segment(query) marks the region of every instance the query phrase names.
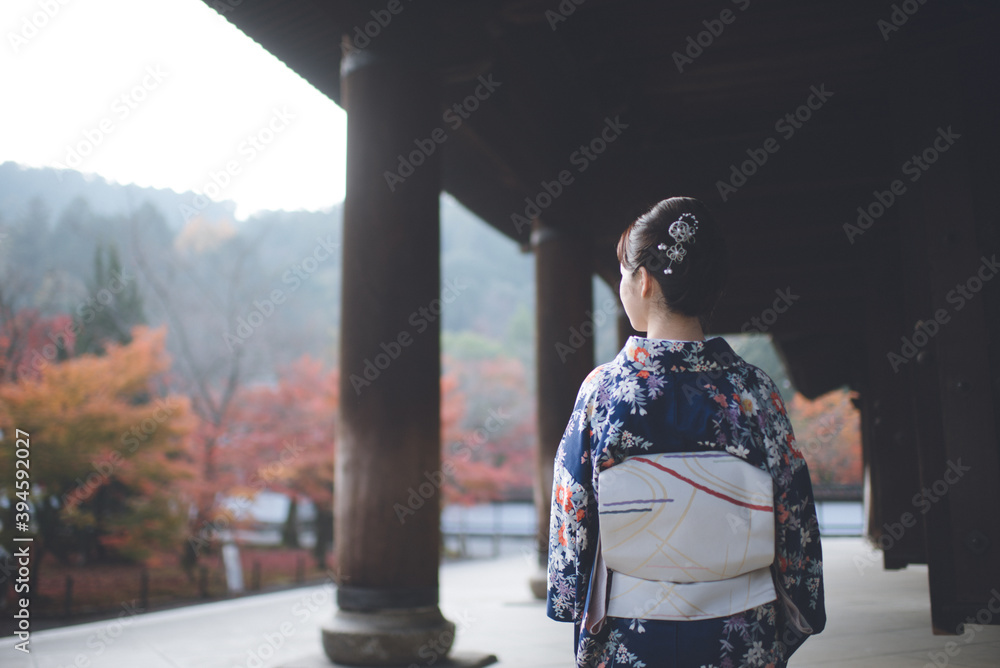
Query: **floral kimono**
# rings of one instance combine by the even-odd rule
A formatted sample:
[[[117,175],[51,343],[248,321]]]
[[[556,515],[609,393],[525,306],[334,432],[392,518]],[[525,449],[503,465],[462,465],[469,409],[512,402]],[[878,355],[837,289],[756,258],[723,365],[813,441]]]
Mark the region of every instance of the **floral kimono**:
[[[724,339],[717,337],[702,341],[677,341],[632,337],[613,361],[597,368],[584,381],[555,459],[548,567],[548,617],[576,623],[576,665],[580,667],[687,668],[782,667],[809,634],[821,632],[825,624],[821,547],[808,469],[795,441],[781,396],[773,381],[761,370],[740,359]],[[766,509],[774,514],[774,561],[769,565],[776,599],[725,616],[694,619],[632,619],[608,615],[600,629],[585,619],[590,597],[605,594],[590,591],[599,547],[599,474],[631,457],[643,462],[660,453],[689,453],[689,457],[734,456],[771,476]]]

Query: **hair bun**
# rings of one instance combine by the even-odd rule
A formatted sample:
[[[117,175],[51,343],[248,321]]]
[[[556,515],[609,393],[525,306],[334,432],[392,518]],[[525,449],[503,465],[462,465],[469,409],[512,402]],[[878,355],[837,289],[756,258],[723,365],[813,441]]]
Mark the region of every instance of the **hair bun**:
[[[618,241],[618,259],[623,266],[636,272],[643,267],[657,278],[668,309],[689,316],[705,317],[712,311],[723,289],[728,273],[728,264],[725,245],[713,216],[701,201],[687,197],[672,197],[658,203],[628,226]]]

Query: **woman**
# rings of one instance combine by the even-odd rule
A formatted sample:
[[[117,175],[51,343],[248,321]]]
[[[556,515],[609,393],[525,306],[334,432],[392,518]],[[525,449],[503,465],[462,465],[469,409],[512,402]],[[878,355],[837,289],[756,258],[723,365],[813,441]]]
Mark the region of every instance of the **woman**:
[[[781,668],[809,634],[819,633],[825,624],[821,550],[809,475],[777,387],[764,372],[741,359],[722,338],[704,339],[702,319],[711,312],[723,288],[727,271],[725,245],[711,215],[699,200],[677,197],[662,201],[628,227],[617,244],[621,271],[620,296],[632,326],[647,337],[632,337],[613,361],[597,368],[584,381],[555,460],[548,572],[548,614],[553,619],[576,623],[576,666],[652,668],[735,668],[742,665]]]

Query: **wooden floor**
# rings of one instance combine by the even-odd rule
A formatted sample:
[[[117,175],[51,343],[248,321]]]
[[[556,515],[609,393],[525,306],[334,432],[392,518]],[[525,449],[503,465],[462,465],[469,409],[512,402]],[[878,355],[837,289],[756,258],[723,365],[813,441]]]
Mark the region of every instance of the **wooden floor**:
[[[914,566],[898,571],[884,571],[881,567],[881,553],[871,551],[860,538],[824,540],[828,625],[826,631],[807,642],[789,664],[797,668],[817,667],[836,668],[996,668],[1000,667],[1000,626],[988,626],[970,630],[961,636],[934,636],[931,631],[926,566]],[[1000,616],[995,616],[994,622],[1000,623]]]
[[[825,632],[809,640],[791,659],[789,668],[1000,668],[1000,626],[989,626],[962,636],[934,636],[931,631],[926,567],[917,566],[898,571],[884,571],[881,567],[881,553],[870,551],[861,538],[829,538],[823,540],[826,581],[828,624]],[[500,659],[499,666],[563,667],[571,665],[572,630],[569,626],[545,619],[543,605],[531,601],[522,582],[531,571],[531,560],[526,554],[520,563],[509,558],[491,562],[458,564],[443,572],[443,610],[456,622],[464,615],[471,620],[466,631],[458,636],[457,648],[495,653]]]

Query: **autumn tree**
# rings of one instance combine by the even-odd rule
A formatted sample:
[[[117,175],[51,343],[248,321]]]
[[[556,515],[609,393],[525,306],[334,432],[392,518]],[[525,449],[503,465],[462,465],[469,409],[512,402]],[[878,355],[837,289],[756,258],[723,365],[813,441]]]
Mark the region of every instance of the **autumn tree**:
[[[108,344],[104,356],[85,355],[43,367],[37,378],[20,378],[17,382],[0,384],[0,425],[4,441],[0,453],[0,493],[8,502],[16,501],[12,442],[18,430],[30,434],[30,471],[33,530],[38,534],[36,564],[47,551],[66,561],[74,553],[85,559],[120,557],[142,559],[154,548],[173,548],[178,544],[187,513],[182,484],[190,475],[186,436],[190,428],[187,399],[162,393],[160,380],[171,364],[164,350],[165,331],[138,327],[132,333],[133,340],[129,345]],[[5,524],[5,534],[14,528]]]
[[[334,453],[338,400],[337,372],[325,370],[321,362],[307,355],[279,372],[277,382],[244,389],[235,403],[236,409],[220,448],[220,465],[239,483],[230,490],[238,498],[249,498],[265,489],[287,494],[293,497],[290,514],[298,507],[293,498],[299,494],[309,499],[316,508],[316,560],[318,568],[325,568],[327,546],[332,542]]]
[[[446,356],[441,386],[442,390],[441,414],[443,471],[447,474],[443,488],[444,503],[473,503],[506,500],[513,496],[527,496],[532,485],[533,447],[535,435],[532,399],[524,390],[527,382],[523,365],[519,360],[485,350],[481,355],[473,355],[462,358]]]
[[[853,402],[857,394],[846,390],[835,390],[811,401],[796,392],[787,406],[795,433],[797,446],[806,457],[814,486],[819,488],[832,485],[860,486],[862,482],[862,462],[859,413]]]
[[[27,308],[13,311],[0,286],[0,382],[15,382],[21,379],[37,379],[43,369],[51,364],[64,360],[73,352],[75,340],[71,317],[65,315],[43,317],[37,309]]]
[[[225,347],[221,334],[239,305],[250,301],[244,294],[248,259],[255,244],[229,243],[231,236],[224,235],[199,250],[186,247],[163,249],[162,239],[147,236],[149,226],[140,221],[140,212],[135,212],[130,223],[130,246],[137,270],[148,288],[153,306],[167,325],[178,362],[173,374],[173,386],[189,397],[192,413],[197,418],[189,440],[198,478],[194,491],[194,510],[189,521],[182,563],[191,575],[199,557],[199,548],[216,525],[217,504],[236,481],[226,475],[219,461],[219,450],[234,412],[234,402],[244,377],[246,357],[244,347]]]

